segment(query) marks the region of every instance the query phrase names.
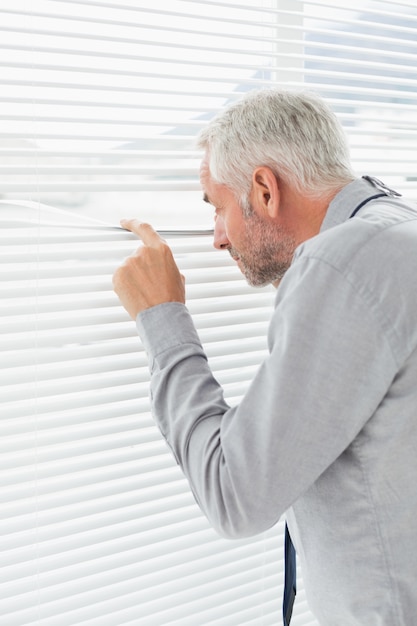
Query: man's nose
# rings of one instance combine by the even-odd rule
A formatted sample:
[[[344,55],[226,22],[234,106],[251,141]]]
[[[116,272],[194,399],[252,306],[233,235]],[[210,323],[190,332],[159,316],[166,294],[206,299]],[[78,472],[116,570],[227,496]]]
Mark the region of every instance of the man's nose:
[[[220,250],[228,248],[230,246],[230,242],[227,237],[226,230],[225,231],[223,220],[217,216],[215,220],[214,228],[214,232],[213,245],[216,249]]]

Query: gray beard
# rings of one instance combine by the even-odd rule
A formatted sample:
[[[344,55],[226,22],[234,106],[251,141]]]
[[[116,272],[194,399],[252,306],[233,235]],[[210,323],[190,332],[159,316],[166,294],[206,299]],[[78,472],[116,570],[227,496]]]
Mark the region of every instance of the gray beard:
[[[296,244],[292,237],[277,228],[272,228],[256,214],[250,205],[243,209],[246,225],[245,238],[242,252],[231,247],[229,251],[232,256],[239,257],[241,270],[250,286],[259,287],[281,280],[291,264],[292,259]]]

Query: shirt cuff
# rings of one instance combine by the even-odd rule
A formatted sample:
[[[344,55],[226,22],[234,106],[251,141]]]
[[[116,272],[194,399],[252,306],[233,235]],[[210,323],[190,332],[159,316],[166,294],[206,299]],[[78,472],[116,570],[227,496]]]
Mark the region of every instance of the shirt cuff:
[[[136,320],[136,325],[139,336],[149,357],[155,358],[159,354],[176,346],[193,343],[202,346],[190,314],[187,308],[184,304],[177,302],[168,302],[146,309],[138,314]]]

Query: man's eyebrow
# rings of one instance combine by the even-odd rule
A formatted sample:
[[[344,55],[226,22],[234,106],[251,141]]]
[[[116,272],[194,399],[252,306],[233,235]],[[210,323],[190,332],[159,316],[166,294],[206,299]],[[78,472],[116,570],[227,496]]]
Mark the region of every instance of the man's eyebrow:
[[[204,193],[203,200],[205,202],[211,204],[211,202],[207,194],[208,193]]]

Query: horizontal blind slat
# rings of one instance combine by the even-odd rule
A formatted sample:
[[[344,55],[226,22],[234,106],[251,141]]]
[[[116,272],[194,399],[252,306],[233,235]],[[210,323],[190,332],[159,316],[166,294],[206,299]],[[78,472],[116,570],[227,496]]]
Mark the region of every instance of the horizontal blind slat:
[[[140,13],[140,17],[137,24],[132,20],[104,19],[101,15],[91,17],[85,14],[81,16],[76,16],[68,14],[58,14],[59,19],[69,23],[74,22],[93,23],[99,25],[121,26],[130,28],[134,27],[145,28],[152,28],[160,30],[173,30],[173,28],[164,25],[161,18],[166,17],[178,17],[181,21],[189,19],[197,19],[200,23],[203,18],[206,23],[214,22],[224,24],[230,23],[236,26],[249,24],[253,27],[260,26],[262,27],[273,28],[267,20],[257,22],[250,18],[242,19],[236,16],[241,14],[241,10],[236,13],[234,17],[228,17],[226,13],[219,16],[213,16],[209,14],[188,13],[185,11],[172,11],[165,8],[146,7],[135,5],[128,5],[96,2],[84,3],[77,0],[72,0],[70,5],[78,4],[88,7],[98,7],[115,9],[119,12],[124,11],[131,13]],[[33,10],[31,13],[31,18],[56,19],[57,13],[46,13]],[[143,22],[143,15],[149,16],[154,15],[158,17],[158,24],[148,24]],[[15,9],[9,8],[6,12],[10,14],[14,14],[18,16],[24,16],[28,13]],[[194,34],[202,34],[198,29],[187,30],[175,28],[176,32],[191,32]],[[206,29],[203,33],[214,34]],[[0,10],[0,14],[5,11]],[[281,10],[279,14],[284,14]]]

